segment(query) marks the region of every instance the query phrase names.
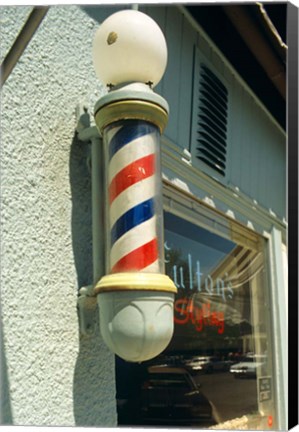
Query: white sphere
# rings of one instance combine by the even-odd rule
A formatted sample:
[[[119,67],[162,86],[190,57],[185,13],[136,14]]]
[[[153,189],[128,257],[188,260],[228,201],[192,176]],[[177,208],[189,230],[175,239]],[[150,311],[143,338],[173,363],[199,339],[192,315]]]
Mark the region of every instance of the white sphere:
[[[111,84],[115,85],[127,82],[139,82],[146,83],[151,82],[154,86],[158,84],[164,74],[167,62],[167,45],[163,34],[160,28],[154,20],[147,15],[139,11],[133,10],[124,10],[113,14],[102,23],[96,32],[93,44],[93,60],[96,73],[101,82],[106,85]]]
[[[100,293],[97,297],[99,308],[99,318],[101,334],[107,346],[116,354],[127,361],[138,362],[144,361],[155,357],[165,349],[171,340],[173,333],[173,312],[174,294],[165,292],[143,291],[117,291],[104,293]]]

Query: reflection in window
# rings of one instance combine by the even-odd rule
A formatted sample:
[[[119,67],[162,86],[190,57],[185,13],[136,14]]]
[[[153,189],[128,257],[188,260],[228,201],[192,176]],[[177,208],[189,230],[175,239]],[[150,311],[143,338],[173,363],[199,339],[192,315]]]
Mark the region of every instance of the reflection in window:
[[[157,386],[162,387],[168,387],[177,388],[186,387],[187,383],[185,379],[181,378],[181,376],[178,376],[174,374],[173,375],[169,374],[165,375],[161,374],[160,375],[156,374],[152,374],[151,379],[148,383],[148,387],[153,387]]]
[[[231,420],[246,417],[246,422],[250,421],[253,429],[258,427],[269,428],[268,420],[273,421],[273,398],[271,382],[271,354],[265,264],[263,250],[250,250],[197,226],[166,212],[165,216],[165,258],[166,272],[174,281],[178,289],[178,293],[175,298],[174,315],[175,329],[173,338],[167,350],[167,354],[176,355],[201,386],[201,390],[213,403],[217,412],[218,423],[230,422],[225,428],[240,428],[240,423],[235,425]],[[228,398],[228,388],[231,392]]]

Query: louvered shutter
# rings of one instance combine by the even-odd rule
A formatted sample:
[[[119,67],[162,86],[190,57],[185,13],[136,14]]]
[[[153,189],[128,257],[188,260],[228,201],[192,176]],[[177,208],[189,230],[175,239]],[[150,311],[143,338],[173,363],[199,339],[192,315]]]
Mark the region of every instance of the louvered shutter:
[[[225,175],[227,156],[227,138],[228,116],[228,91],[226,87],[216,74],[202,61],[198,60],[194,72],[193,117],[193,128],[191,147],[192,153],[196,160],[201,161],[213,170],[209,173],[217,173],[224,177]]]

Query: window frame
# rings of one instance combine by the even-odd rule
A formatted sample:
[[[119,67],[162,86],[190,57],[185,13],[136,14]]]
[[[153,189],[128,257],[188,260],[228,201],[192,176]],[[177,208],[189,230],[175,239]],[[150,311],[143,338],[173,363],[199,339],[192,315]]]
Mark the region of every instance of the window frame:
[[[286,395],[280,396],[280,387],[283,381],[283,376],[280,369],[283,365],[280,352],[281,348],[281,341],[278,340],[278,331],[279,324],[275,323],[275,317],[278,313],[277,300],[277,282],[273,281],[273,266],[277,265],[277,251],[278,245],[277,234],[278,230],[273,228],[272,234],[264,231],[262,235],[243,225],[239,222],[227,216],[220,211],[213,208],[195,196],[188,192],[179,188],[168,181],[164,179],[163,184],[163,210],[203,228],[226,239],[233,241],[242,246],[255,250],[261,250],[264,256],[265,276],[267,289],[265,291],[265,298],[268,306],[266,312],[270,330],[270,339],[271,359],[273,403],[276,419],[276,425],[279,429],[283,428],[286,423],[287,411],[281,406],[285,401]],[[273,265],[273,259],[276,263]]]

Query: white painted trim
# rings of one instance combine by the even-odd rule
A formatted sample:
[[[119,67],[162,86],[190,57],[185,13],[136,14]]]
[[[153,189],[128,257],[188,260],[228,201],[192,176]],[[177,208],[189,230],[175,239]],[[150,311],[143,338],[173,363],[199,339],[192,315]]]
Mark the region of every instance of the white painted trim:
[[[287,226],[284,221],[275,216],[271,211],[266,209],[238,190],[235,190],[222,184],[193,166],[192,163],[187,163],[182,160],[185,156],[182,148],[176,146],[162,135],[162,171],[170,170],[173,174],[173,178],[168,178],[164,174],[164,180],[172,183],[175,187],[192,195],[206,204],[210,204],[215,209],[234,221],[230,214],[238,213],[255,224],[261,227],[260,235],[263,230],[270,232],[272,226],[274,226],[282,232],[284,238],[286,235],[286,230]],[[219,208],[219,204],[226,207],[226,213]],[[236,216],[234,220],[239,220]]]
[[[285,282],[283,270],[283,264],[282,249],[283,245],[281,235],[281,231],[274,226],[269,234],[265,232],[264,235],[268,241],[268,258],[270,298],[271,319],[273,340],[274,378],[274,382],[276,399],[276,413],[279,430],[287,430],[288,426],[288,336],[288,326],[287,307],[285,294],[286,288],[284,285]]]

